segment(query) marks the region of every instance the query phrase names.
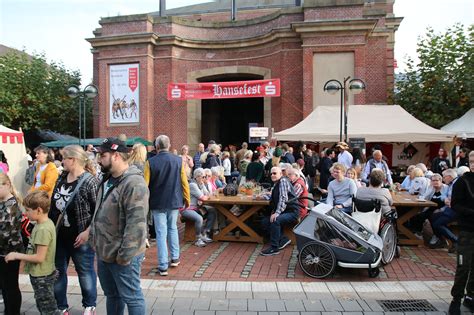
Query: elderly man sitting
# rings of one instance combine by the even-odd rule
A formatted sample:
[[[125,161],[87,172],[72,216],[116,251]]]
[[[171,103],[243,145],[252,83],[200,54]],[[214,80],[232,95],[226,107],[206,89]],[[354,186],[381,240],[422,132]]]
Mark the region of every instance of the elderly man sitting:
[[[271,178],[274,184],[270,194],[271,194],[270,202],[271,212],[271,216],[263,219],[262,224],[264,231],[269,232],[270,236],[270,246],[261,252],[261,255],[265,256],[278,255],[279,251],[291,243],[291,240],[284,236],[283,231],[284,226],[296,223],[297,222],[299,213],[299,203],[297,202],[286,203],[287,201],[296,197],[293,187],[288,177],[282,176],[282,171],[280,167],[273,167],[271,170]]]
[[[287,171],[288,177],[290,180],[293,186],[295,193],[296,197],[308,197],[308,190],[305,182],[301,177],[297,169],[293,168],[289,168]],[[308,211],[307,208],[308,204],[308,200],[303,198],[300,202],[300,204],[299,216],[302,220],[306,216]]]

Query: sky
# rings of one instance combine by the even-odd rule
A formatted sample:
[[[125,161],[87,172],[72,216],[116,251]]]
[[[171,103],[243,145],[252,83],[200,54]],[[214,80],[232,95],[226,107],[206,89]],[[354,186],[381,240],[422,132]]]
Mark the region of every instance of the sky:
[[[159,11],[159,0],[5,0],[0,0],[0,44],[28,52],[45,53],[47,59],[63,63],[68,69],[81,71],[84,85],[90,83],[92,76],[92,55],[90,51],[90,44],[84,39],[93,37],[92,31],[100,26],[98,23],[101,17],[136,14]],[[474,23],[474,0],[395,0],[394,15],[405,18],[396,34],[395,55],[398,65],[397,72],[404,72],[406,56],[416,57],[416,45],[418,37],[424,35],[428,26],[434,27],[435,31],[442,32],[448,27],[458,22],[468,25]],[[201,0],[167,0],[167,9],[205,2]]]

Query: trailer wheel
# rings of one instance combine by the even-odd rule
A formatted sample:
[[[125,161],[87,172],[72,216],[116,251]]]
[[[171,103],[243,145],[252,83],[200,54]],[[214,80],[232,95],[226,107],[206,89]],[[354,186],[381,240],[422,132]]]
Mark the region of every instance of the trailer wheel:
[[[303,246],[300,252],[298,257],[300,266],[304,273],[311,277],[316,278],[324,278],[330,275],[334,272],[336,265],[336,259],[334,253],[330,247],[324,244],[319,243],[315,242],[310,242]]]
[[[397,237],[395,227],[394,225],[389,223],[384,225],[380,233],[380,238],[381,236],[383,244],[382,253],[382,259],[381,259],[383,264],[387,264],[391,262],[396,254],[397,248]]]

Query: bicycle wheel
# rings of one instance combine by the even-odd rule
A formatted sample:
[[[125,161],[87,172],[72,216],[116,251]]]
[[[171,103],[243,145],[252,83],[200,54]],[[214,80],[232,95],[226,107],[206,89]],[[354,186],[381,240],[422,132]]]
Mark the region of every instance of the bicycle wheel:
[[[309,276],[315,278],[324,278],[328,276],[334,272],[336,265],[336,259],[334,254],[331,248],[324,244],[313,242],[311,242],[305,245],[304,245],[299,255],[299,263],[302,270]]]

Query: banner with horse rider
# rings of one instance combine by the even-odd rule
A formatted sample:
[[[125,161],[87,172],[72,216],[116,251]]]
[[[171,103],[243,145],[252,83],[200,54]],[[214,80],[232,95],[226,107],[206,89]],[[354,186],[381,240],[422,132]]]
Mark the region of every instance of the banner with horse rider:
[[[139,64],[122,64],[118,65],[111,65],[109,68],[109,119],[110,124],[137,123],[139,122]]]

